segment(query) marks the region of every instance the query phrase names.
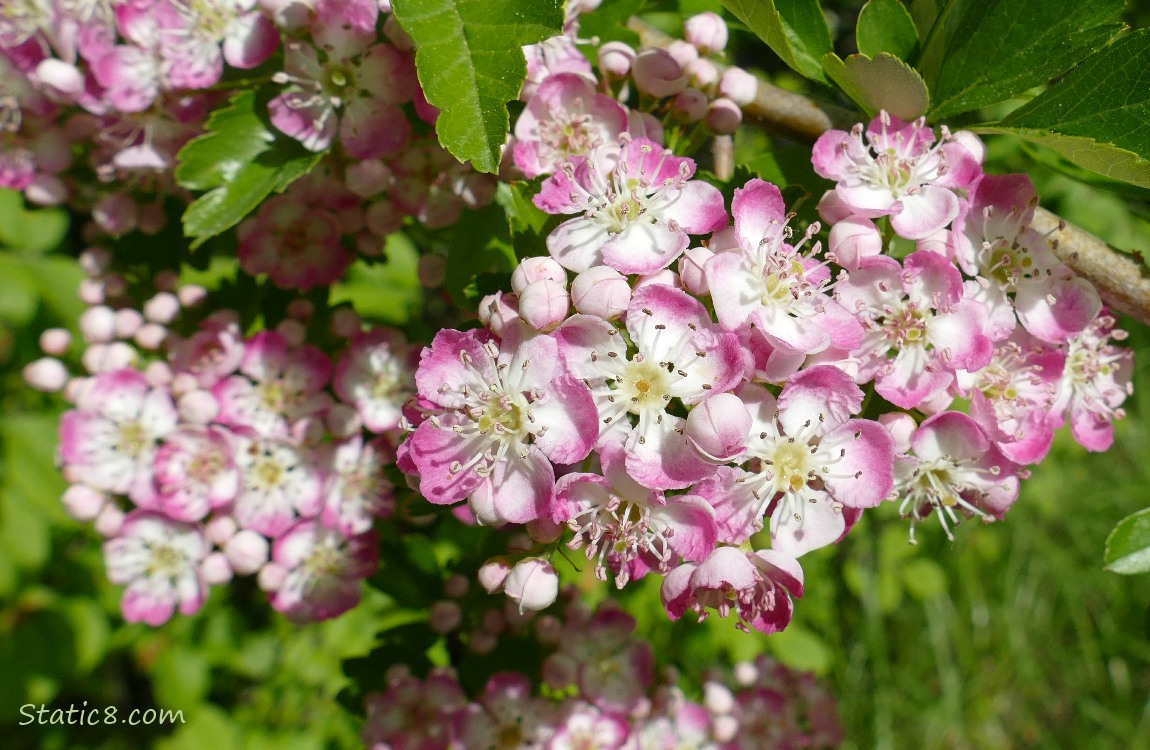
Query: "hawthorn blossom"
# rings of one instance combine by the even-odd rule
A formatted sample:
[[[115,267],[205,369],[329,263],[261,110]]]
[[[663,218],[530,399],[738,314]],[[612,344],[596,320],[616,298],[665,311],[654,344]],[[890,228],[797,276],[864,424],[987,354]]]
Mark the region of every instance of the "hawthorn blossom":
[[[236,371],[244,360],[245,342],[243,334],[235,318],[224,315],[213,315],[200,323],[197,331],[188,338],[172,342],[171,358],[172,366],[176,371],[193,375],[201,387],[210,388]]]
[[[155,458],[154,471],[158,508],[174,519],[184,521],[202,520],[212,509],[219,508],[231,502],[240,490],[240,475],[233,457],[235,446],[229,431],[214,427],[182,426],[167,437]]]
[[[406,443],[408,459],[419,477],[421,494],[434,504],[453,504],[467,498],[477,517],[486,522],[524,522],[547,515],[554,497],[555,477],[551,461],[564,465],[584,459],[597,438],[596,407],[586,387],[565,373],[559,361],[557,341],[549,336],[531,333],[518,326],[509,326],[500,345],[480,333],[441,330],[422,355],[415,379],[426,416]]]
[[[595,575],[601,580],[606,580],[608,567],[614,572],[616,584],[620,589],[629,581],[643,577],[651,568],[665,573],[678,558],[690,561],[701,561],[711,551],[715,542],[714,511],[702,498],[689,495],[666,496],[663,492],[644,488],[627,473],[623,445],[610,441],[598,451],[604,474],[572,473],[559,478],[553,515],[556,521],[565,522],[575,535],[567,544],[572,549],[584,548],[588,559],[596,560]]]
[[[609,142],[595,147],[585,156],[571,157],[562,170],[549,177],[533,200],[540,209],[550,214],[579,214],[556,227],[547,238],[548,253],[564,267],[578,273],[603,263],[625,274],[649,274],[667,267],[681,255],[689,243],[688,234],[707,234],[722,227],[727,222],[722,197],[716,187],[700,180],[690,180],[696,170],[694,160],[676,156],[648,138],[623,138],[621,143]]]
[[[712,297],[719,323],[725,330],[738,331],[754,328],[774,346],[808,354],[817,353],[831,346],[849,350],[858,346],[862,338],[862,328],[858,320],[827,293],[830,279],[827,263],[814,259],[821,249],[818,243],[805,255],[799,249],[821,228],[816,221],[796,247],[788,244],[791,233],[781,193],[775,185],[755,179],[735,191],[732,208],[738,245],[737,249],[716,253],[704,266],[708,288],[722,291]]]
[[[896,463],[895,494],[901,498],[900,515],[911,520],[910,541],[915,544],[915,525],[935,512],[948,538],[952,540],[951,526],[960,522],[963,516],[976,516],[987,522],[1001,516],[1017,498],[1019,485],[1019,467],[1001,454],[974,420],[961,412],[939,412],[921,423],[910,439],[913,456],[902,456]]]
[[[850,418],[860,410],[864,395],[845,373],[827,364],[805,369],[792,378],[777,399],[764,388],[746,383],[738,392],[750,412],[752,421],[746,441],[750,470],[720,467],[714,475],[692,489],[715,508],[720,541],[739,545],[761,528],[764,514],[771,508],[771,547],[794,557],[836,541],[847,531],[862,509],[876,506],[889,494],[892,484],[893,440],[882,426],[872,421]]]
[[[908,256],[900,269],[898,262],[886,256],[872,258],[838,286],[839,299],[861,318],[865,330],[863,342],[854,354],[861,360],[859,373],[860,383],[874,378],[877,393],[901,408],[913,408],[943,392],[953,382],[955,369],[976,370],[987,365],[993,354],[993,342],[987,333],[988,316],[985,304],[964,297],[961,274],[944,256],[922,249]]]
[[[341,399],[355,406],[366,428],[378,434],[400,426],[403,405],[415,392],[414,372],[412,350],[400,332],[382,327],[354,334],[350,345],[336,364],[333,382],[334,390]]]
[[[1125,411],[1121,405],[1132,391],[1133,354],[1130,350],[1111,345],[1111,339],[1119,341],[1126,339],[1126,332],[1114,329],[1115,319],[1108,315],[1103,315],[1065,345],[1065,364],[1053,410],[1063,420],[1069,420],[1074,439],[1087,449],[1093,451],[1106,451],[1113,443],[1113,421],[1125,417]]]
[[[423,680],[417,679],[403,668],[393,668],[389,676],[386,693],[371,693],[366,700],[367,719],[362,735],[366,748],[419,748],[423,750],[449,750],[454,736],[452,719],[466,709],[468,701],[454,673],[442,668],[435,669]]]
[[[332,283],[341,277],[354,260],[354,255],[343,246],[340,223],[336,215],[322,206],[311,205],[298,190],[288,194],[272,196],[261,203],[256,216],[243,222],[237,230],[239,238],[238,255],[242,269],[253,275],[267,274],[273,283],[280,288],[307,290]]]
[[[323,523],[348,535],[362,534],[370,530],[375,518],[388,516],[394,507],[394,488],[384,475],[384,468],[394,463],[392,451],[380,439],[367,442],[358,434],[343,441],[324,447],[319,464],[324,467],[325,481],[323,490],[324,502],[321,517]]]
[[[568,702],[555,725],[553,733],[546,746],[548,750],[582,750],[586,748],[596,748],[596,750],[618,750],[629,737],[630,727],[628,722],[616,714],[606,713],[592,705],[574,702]]]
[[[233,514],[240,525],[270,537],[275,537],[287,530],[297,518],[314,517],[320,513],[323,500],[321,478],[313,457],[307,452],[287,442],[265,438],[251,438],[240,434],[234,458],[242,473],[243,483],[235,500]]]
[[[311,345],[290,348],[283,335],[275,331],[263,331],[252,336],[247,342],[239,370],[241,374],[231,376],[215,384],[211,391],[220,403],[219,422],[232,427],[247,427],[261,435],[282,438],[291,435],[304,418],[316,415],[330,404],[331,399],[323,390],[331,376],[332,364],[326,354]]]
[[[125,619],[130,622],[144,622],[155,627],[169,620],[178,607],[181,614],[190,615],[198,611],[206,596],[207,587],[199,567],[211,547],[200,526],[175,521],[155,512],[138,510],[128,514],[116,535],[104,543],[104,554],[108,577],[112,583],[126,586],[120,606]]]
[[[774,548],[745,553],[733,547],[723,546],[714,550],[707,560],[698,565],[686,563],[673,570],[664,580],[661,596],[669,618],[676,621],[688,611],[694,611],[702,621],[710,608],[724,618],[733,611],[739,619],[735,626],[747,633],[751,627],[766,634],[784,630],[790,620],[793,609],[791,596],[802,598],[803,590],[803,574],[797,560]]]
[[[617,101],[596,91],[594,85],[586,79],[573,73],[560,73],[546,79],[531,98],[516,123],[514,132],[516,140],[513,151],[514,163],[529,179],[561,169],[568,157],[585,155],[596,145],[614,140],[628,128],[627,111]]]
[[[954,191],[967,185],[982,172],[976,157],[944,128],[937,143],[932,129],[926,127],[924,117],[907,124],[883,111],[864,129],[860,123],[850,131],[831,130],[821,135],[814,147],[812,161],[815,170],[820,176],[836,181],[835,194],[854,215],[867,218],[889,216],[892,228],[901,236],[910,239],[922,239],[947,226],[959,214],[960,202]]]
[[[598,411],[600,427],[599,445],[615,440],[625,444],[627,472],[639,483],[653,489],[683,488],[709,474],[712,468],[686,440],[686,419],[671,412],[677,402],[691,407],[710,396],[730,389],[741,380],[744,363],[737,336],[717,330],[701,302],[681,291],[665,285],[648,285],[635,292],[626,315],[626,331],[637,351],[629,357],[627,341],[611,323],[596,317],[575,314],[557,330],[561,354],[572,375],[583,380],[591,388]]]
[[[524,675],[513,672],[497,672],[489,678],[479,699],[454,717],[455,733],[464,747],[505,747],[542,749],[544,740],[550,735],[554,712],[550,702],[534,696],[530,680]]]
[[[86,484],[94,488],[127,495],[142,504],[153,498],[152,472],[159,441],[176,428],[178,418],[168,390],[150,387],[144,375],[136,370],[122,369],[98,375],[87,384],[76,404],[78,408],[67,412],[60,419],[60,455],[68,481]]]
[[[271,561],[287,573],[270,596],[272,606],[296,622],[310,622],[335,617],[356,605],[360,598],[360,580],[374,573],[378,565],[378,539],[372,534],[349,536],[311,520],[301,520],[283,533],[274,543]]]

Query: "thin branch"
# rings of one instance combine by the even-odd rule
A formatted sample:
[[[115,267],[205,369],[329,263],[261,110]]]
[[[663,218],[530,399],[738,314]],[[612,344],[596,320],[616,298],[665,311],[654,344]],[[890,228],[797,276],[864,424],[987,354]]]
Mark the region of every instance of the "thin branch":
[[[1037,208],[1033,225],[1038,232],[1047,233],[1055,252],[1059,258],[1078,274],[1092,282],[1105,302],[1112,308],[1150,327],[1150,279],[1145,274],[1142,266],[1127,255],[1113,249],[1102,239],[1042,208]],[[800,94],[779,88],[760,77],[757,96],[754,102],[744,108],[744,113],[770,131],[811,142],[831,128],[847,129],[859,120],[859,115],[843,108],[819,102]],[[638,34],[644,46],[665,48],[674,40],[651,25],[633,16],[627,26]],[[719,64],[720,71],[728,67]]]

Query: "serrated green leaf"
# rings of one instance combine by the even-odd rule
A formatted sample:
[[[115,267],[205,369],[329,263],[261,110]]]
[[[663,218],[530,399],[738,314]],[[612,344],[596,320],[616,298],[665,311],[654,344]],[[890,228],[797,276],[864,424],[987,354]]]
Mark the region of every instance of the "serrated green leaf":
[[[1104,558],[1105,568],[1112,572],[1123,574],[1134,574],[1150,572],[1150,507],[1131,515],[1120,521],[1107,539]]]
[[[1105,49],[1091,56],[1042,94],[1001,120],[991,132],[1009,132],[1053,148],[1075,163],[1109,177],[1144,187],[1150,187],[1150,30],[1140,30],[1124,36]]]
[[[790,67],[801,74],[816,81],[827,83],[822,64],[823,57],[832,51],[832,42],[825,16],[817,0],[723,0],[723,6],[745,24]]]
[[[273,192],[281,192],[297,179],[306,174],[318,163],[322,155],[309,151],[296,141],[278,133],[266,118],[266,102],[252,90],[233,97],[228,107],[214,113],[209,120],[209,132],[191,141],[182,148],[177,156],[176,178],[182,186],[195,190],[211,190],[190,205],[183,215],[184,235],[193,239],[193,249],[238,223]]]
[[[861,10],[858,19],[856,29],[856,41],[859,52],[872,58],[881,52],[885,52],[905,61],[912,60],[917,51],[919,40],[914,22],[907,10],[899,0],[868,0]]]
[[[925,42],[918,68],[929,88],[933,100],[932,119],[944,118],[1008,99],[1039,85],[1064,72],[1102,46],[1121,29],[1121,24],[1108,23],[1122,8],[1124,0],[1100,0],[1093,2],[1068,0],[952,0],[937,18]]]
[[[910,12],[921,40],[927,36],[946,0],[910,0]]]
[[[394,17],[415,42],[417,71],[426,99],[441,110],[436,126],[439,142],[460,161],[469,161],[478,171],[495,173],[509,128],[508,102],[517,98],[526,76],[526,64],[521,48],[561,34],[564,17],[562,0],[504,0],[495,4],[484,0],[397,0],[393,4]]]
[[[883,51],[872,59],[864,55],[851,55],[844,61],[832,52],[823,58],[823,64],[828,76],[871,117],[882,108],[904,120],[911,120],[925,113],[930,101],[927,87],[917,72],[903,61]]]

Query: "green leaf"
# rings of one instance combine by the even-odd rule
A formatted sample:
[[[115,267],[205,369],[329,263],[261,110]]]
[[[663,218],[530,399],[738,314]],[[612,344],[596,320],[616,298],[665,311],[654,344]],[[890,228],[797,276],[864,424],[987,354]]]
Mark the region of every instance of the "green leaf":
[[[880,52],[873,59],[863,55],[851,55],[844,61],[832,52],[823,58],[823,64],[828,76],[871,117],[882,108],[904,120],[911,120],[926,112],[930,100],[927,87],[917,72],[903,61],[886,52]]]
[[[745,24],[780,57],[788,66],[803,75],[814,80],[826,83],[827,79],[823,71],[822,61],[824,56],[832,51],[832,42],[825,16],[817,0],[723,0],[723,6]]]
[[[238,223],[273,192],[281,192],[297,179],[306,174],[320,161],[322,154],[310,152],[295,140],[279,134],[266,118],[266,98],[251,90],[233,97],[228,107],[213,113],[207,124],[207,133],[192,140],[181,149],[177,157],[176,177],[181,186],[194,190],[211,190],[194,202],[183,214],[184,235],[193,239],[193,249]]]
[[[930,90],[933,100],[932,119],[944,118],[1008,99],[1047,82],[1103,46],[1122,28],[1121,24],[1109,22],[1123,7],[1123,0],[1098,0],[1094,3],[1074,0],[952,0],[938,16],[925,43],[918,67]]]
[[[68,214],[61,208],[26,208],[23,196],[18,190],[0,189],[0,245],[42,253],[57,247],[65,238],[69,224]]]
[[[498,169],[501,150],[510,129],[506,103],[517,98],[526,76],[526,63],[521,48],[560,34],[565,17],[561,0],[505,0],[493,3],[486,0],[398,0],[392,4],[395,18],[416,43],[416,67],[426,99],[441,110],[436,128],[440,143],[460,161],[469,161],[479,171],[493,173]]]
[[[856,29],[856,39],[859,52],[872,58],[881,52],[886,52],[902,60],[912,60],[917,51],[919,39],[913,19],[899,0],[868,0],[861,10],[858,19]]]
[[[921,601],[927,601],[945,593],[947,586],[947,576],[939,564],[933,560],[925,557],[909,561],[902,569],[903,580],[907,590],[912,596]]]
[[[985,129],[991,132],[1008,132],[1054,149],[1075,163],[1109,177],[1144,187],[1150,187],[1150,30],[1141,30],[1124,36],[1108,47],[1084,61],[1057,83],[1029,103],[1011,113],[995,126]]]
[[[635,47],[639,46],[639,36],[625,26],[630,17],[638,14],[643,8],[646,0],[614,0],[602,4],[591,12],[579,15],[579,29],[580,37],[585,39],[598,38],[601,43],[609,41],[623,41]]]
[[[1104,558],[1106,570],[1122,574],[1134,574],[1150,572],[1150,507],[1137,512],[1120,521],[1107,539]]]

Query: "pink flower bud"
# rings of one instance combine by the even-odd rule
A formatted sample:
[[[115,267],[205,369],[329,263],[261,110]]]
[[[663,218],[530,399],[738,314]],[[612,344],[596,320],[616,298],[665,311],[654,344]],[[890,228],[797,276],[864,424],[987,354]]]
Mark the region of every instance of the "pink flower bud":
[[[488,295],[481,300],[478,309],[478,316],[480,321],[487,326],[497,335],[502,335],[505,326],[510,321],[519,319],[518,299],[516,295],[498,292],[493,295]]]
[[[711,729],[713,735],[718,742],[725,744],[733,741],[738,734],[739,728],[738,720],[734,716],[728,715],[713,718]]]
[[[503,589],[504,583],[511,569],[508,559],[502,556],[488,559],[479,569],[477,573],[477,579],[481,586],[490,594],[496,593]]]
[[[706,115],[708,104],[708,97],[701,91],[695,88],[687,88],[675,96],[672,105],[674,112],[687,122],[692,123],[699,121]]]
[[[328,431],[336,438],[346,438],[356,434],[362,429],[362,420],[357,410],[348,404],[336,403],[330,407],[324,417],[324,421]]]
[[[469,649],[474,653],[481,655],[489,653],[498,645],[498,640],[496,636],[481,630],[472,632],[468,642]]]
[[[173,371],[168,363],[160,361],[155,361],[148,364],[144,371],[145,378],[150,386],[155,387],[164,387],[170,384],[173,377]]]
[[[215,516],[206,525],[206,531],[210,540],[219,547],[223,547],[226,543],[237,531],[237,525],[234,519],[230,516]]]
[[[715,85],[719,80],[720,74],[718,67],[712,62],[705,58],[699,58],[686,66],[685,71],[694,85],[701,89],[709,89]]]
[[[81,315],[79,319],[79,327],[86,343],[106,343],[112,341],[115,335],[116,315],[112,309],[103,305],[87,308]]]
[[[445,600],[434,602],[429,609],[429,626],[432,631],[442,634],[446,634],[458,628],[462,620],[462,610],[456,602]]]
[[[153,323],[148,323],[141,327],[134,336],[134,340],[137,345],[146,350],[153,351],[158,350],[162,345],[168,333],[167,329],[163,326]]]
[[[736,664],[733,670],[733,674],[736,684],[742,687],[748,687],[756,682],[759,676],[759,671],[756,665],[751,662],[744,661]]]
[[[743,452],[751,425],[751,416],[740,398],[731,393],[723,393],[711,397],[693,408],[688,417],[686,431],[689,441],[707,458],[722,463],[732,460]]]
[[[185,393],[178,398],[177,405],[179,416],[183,421],[193,424],[208,424],[218,416],[220,410],[220,406],[217,399],[210,391],[202,389],[194,389]]]
[[[526,530],[533,540],[542,544],[548,544],[558,540],[566,527],[547,518],[541,518],[530,521],[526,525]]]
[[[844,203],[835,189],[830,189],[820,199],[816,207],[821,220],[827,224],[834,224],[853,215],[853,209]]]
[[[681,285],[680,280],[677,274],[669,269],[663,269],[654,273],[641,276],[637,279],[632,290],[636,292],[647,286],[657,285],[670,286],[674,288],[681,289]]]
[[[911,438],[917,427],[915,420],[908,414],[901,412],[889,412],[879,416],[878,421],[884,426],[894,439],[896,454],[909,452],[911,448]]]
[[[84,271],[91,277],[96,277],[100,276],[106,272],[110,266],[112,257],[111,253],[108,249],[101,247],[90,247],[81,252],[79,258],[80,264]]]
[[[626,278],[618,272],[607,266],[595,266],[575,276],[571,286],[571,298],[575,308],[578,312],[610,320],[616,318],[626,311],[631,299],[631,288]]]
[[[80,283],[78,291],[78,298],[85,304],[90,306],[103,304],[106,300],[105,286],[102,280],[92,279],[83,279]]]
[[[52,57],[48,57],[40,62],[35,69],[35,77],[52,98],[66,102],[73,102],[84,92],[84,76],[74,65]]]
[[[694,295],[703,296],[710,294],[704,271],[705,264],[715,254],[708,248],[700,246],[688,249],[680,259],[678,265],[680,279],[684,289]]]
[[[745,106],[753,102],[757,96],[758,81],[755,76],[738,67],[732,67],[724,71],[719,82],[719,91],[722,96],[730,99],[737,104]]]
[[[146,302],[143,309],[145,318],[150,322],[166,325],[174,320],[180,311],[180,304],[176,295],[166,291],[157,294]]]
[[[124,308],[115,312],[115,334],[117,338],[128,339],[134,335],[144,323],[143,315],[139,311],[129,308]]]
[[[351,191],[364,198],[374,197],[389,187],[394,182],[394,174],[391,169],[378,159],[371,159],[351,165],[345,170],[345,181],[347,186]]]
[[[445,595],[451,598],[457,599],[465,596],[470,587],[470,580],[465,576],[458,574],[454,574],[445,581],[444,588]]]
[[[206,557],[201,564],[201,571],[206,582],[212,585],[220,585],[228,583],[233,578],[233,572],[225,555],[219,552],[213,552]]]
[[[612,41],[601,45],[598,50],[598,66],[601,74],[607,77],[613,77],[619,79],[625,78],[629,73],[636,56],[634,49],[625,43],[617,41]]]
[[[365,225],[370,232],[378,237],[385,237],[397,231],[402,227],[404,219],[404,212],[389,200],[383,199],[373,202],[365,211]]]
[[[680,40],[675,40],[669,44],[666,48],[668,52],[682,68],[686,69],[686,66],[695,60],[699,59],[699,53],[697,48],[693,45],[686,41]]]
[[[289,318],[281,321],[276,327],[276,331],[283,336],[288,346],[295,347],[300,346],[306,340],[307,334],[306,326],[299,321]]]
[[[180,304],[185,307],[196,307],[206,299],[208,293],[205,287],[197,285],[186,285],[178,289],[177,297]]]
[[[567,291],[558,283],[549,279],[542,279],[528,284],[520,295],[518,304],[520,317],[535,329],[542,331],[548,331],[554,329],[567,317],[570,306],[570,301]]]
[[[81,362],[89,373],[96,374],[125,368],[134,365],[137,359],[136,352],[130,345],[119,341],[109,344],[96,344],[89,347],[81,356]]]
[[[742,120],[742,110],[735,102],[728,98],[721,97],[711,102],[705,120],[707,127],[719,135],[732,134],[736,132]]]
[[[36,205],[45,207],[61,205],[68,197],[68,188],[62,180],[54,175],[41,173],[37,175],[29,185],[24,188],[24,194],[27,200]]]
[[[124,512],[114,504],[108,503],[101,510],[98,514],[95,520],[94,527],[97,532],[103,536],[108,537],[115,536],[119,531],[123,523],[125,516]]]
[[[708,711],[717,715],[729,714],[734,710],[735,704],[734,696],[728,687],[718,682],[708,680],[704,685],[704,698],[703,702]]]
[[[239,530],[224,543],[224,553],[235,572],[241,575],[245,575],[260,571],[260,587],[270,591],[264,584],[265,570],[275,564],[264,565],[268,559],[269,546],[267,540],[261,535],[249,529]],[[272,571],[266,574],[274,579],[276,572]]]
[[[91,521],[99,516],[107,500],[105,494],[85,485],[73,484],[63,493],[62,500],[66,510],[71,517],[80,521]]]
[[[882,235],[870,219],[852,216],[835,223],[830,230],[828,244],[829,251],[834,254],[839,264],[850,271],[857,270],[864,259],[882,254]]]
[[[288,304],[286,312],[288,316],[300,321],[306,321],[311,319],[315,311],[315,306],[310,300],[304,299],[295,299]]]
[[[447,261],[446,257],[438,254],[428,254],[420,256],[417,268],[417,273],[420,284],[423,288],[432,290],[442,287],[446,279]]]
[[[558,596],[559,582],[558,574],[549,562],[540,558],[527,558],[514,565],[504,583],[504,591],[511,601],[518,605],[519,613],[542,610],[552,604]]]
[[[287,576],[288,571],[283,567],[275,563],[269,563],[259,568],[257,579],[257,583],[261,589],[267,592],[272,592],[278,590],[283,584]],[[240,572],[237,567],[236,572]]]
[[[92,208],[92,216],[97,225],[104,231],[114,236],[119,236],[127,233],[136,228],[138,221],[138,211],[137,204],[128,195],[121,193],[111,193],[100,199]]]
[[[338,309],[332,314],[331,325],[333,334],[342,338],[350,338],[360,331],[362,327],[362,320],[352,307],[343,307]]]
[[[549,279],[566,288],[567,282],[567,274],[564,268],[550,257],[535,257],[524,258],[512,273],[511,285],[514,292],[521,293],[529,283],[540,280]]]
[[[141,232],[148,235],[155,235],[164,229],[167,224],[167,215],[163,206],[159,203],[153,203],[140,206],[138,214],[138,227]]]
[[[177,373],[170,384],[170,389],[173,395],[177,397],[199,388],[199,382],[195,375],[188,373]]]
[[[62,390],[69,381],[69,374],[64,366],[58,359],[47,357],[36,360],[23,368],[23,378],[31,387],[42,392],[53,393]]]
[[[110,299],[120,298],[127,290],[127,281],[121,276],[117,274],[108,274],[103,278],[105,295]]]
[[[685,88],[687,84],[687,78],[678,62],[666,50],[651,48],[638,53],[633,63],[632,75],[640,91],[657,98],[673,96]]]
[[[685,22],[684,34],[687,41],[694,45],[704,54],[711,54],[723,51],[728,41],[728,29],[724,20],[714,12],[706,12],[688,18]]]

